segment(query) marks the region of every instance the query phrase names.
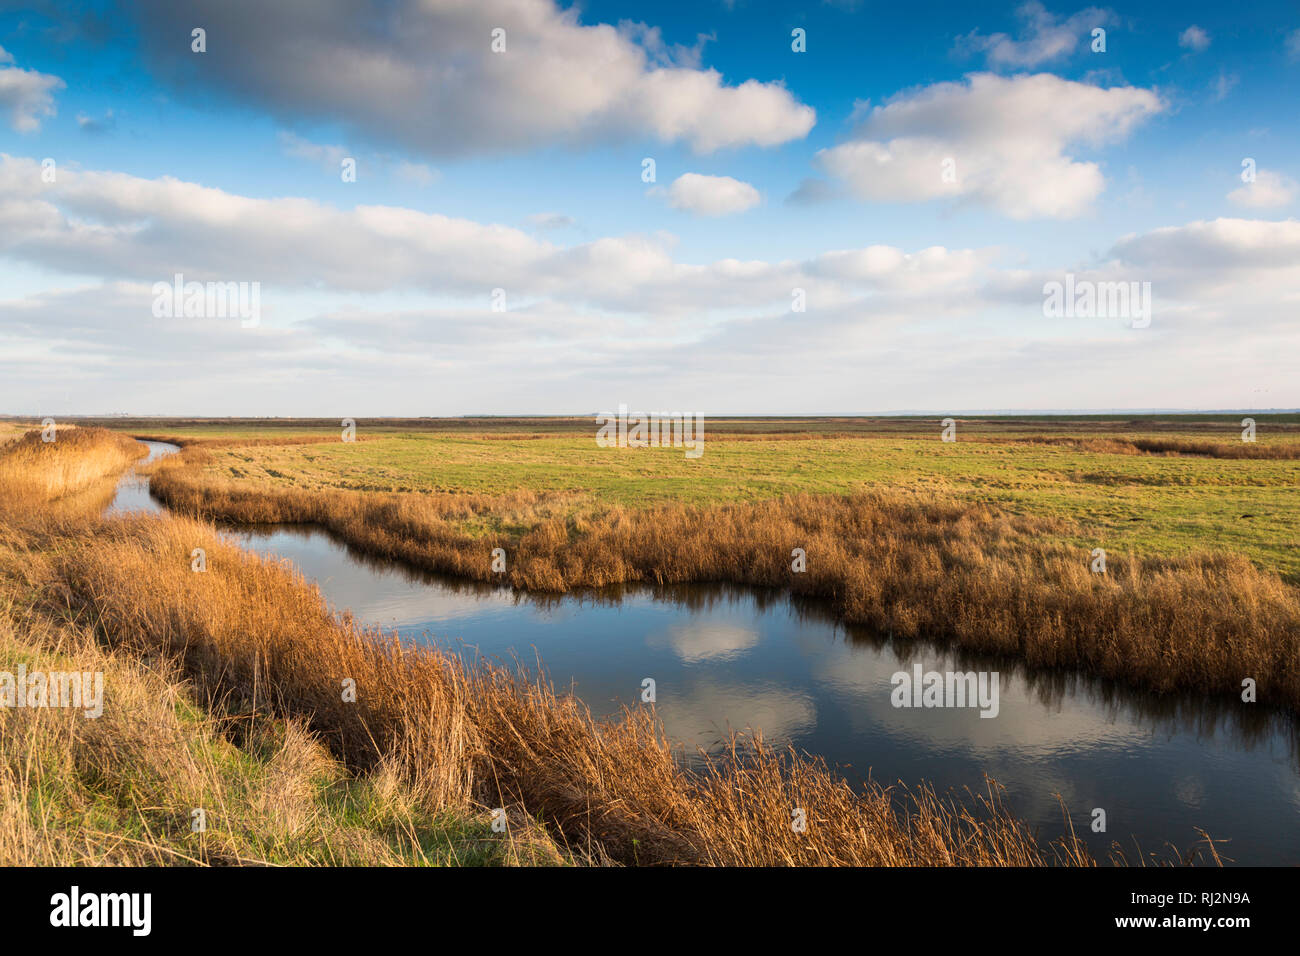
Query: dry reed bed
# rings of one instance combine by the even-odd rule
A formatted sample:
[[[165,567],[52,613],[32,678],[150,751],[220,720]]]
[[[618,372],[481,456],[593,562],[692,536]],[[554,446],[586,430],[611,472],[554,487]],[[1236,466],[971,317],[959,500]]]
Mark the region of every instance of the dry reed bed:
[[[18,439],[0,446],[0,499],[7,508],[38,507],[50,501],[89,490],[107,477],[120,473],[147,452],[143,446],[128,436],[98,428],[87,429],[63,426],[54,431],[54,441],[44,442],[41,431],[31,430]]]
[[[213,709],[300,719],[354,770],[386,768],[431,808],[512,806],[547,823],[564,843],[585,857],[646,864],[1035,865],[1049,863],[1090,864],[1086,851],[1075,841],[1043,846],[1001,807],[996,791],[967,805],[939,798],[925,788],[905,796],[874,786],[859,794],[819,763],[757,746],[721,756],[702,771],[687,770],[649,711],[628,712],[621,720],[597,723],[575,699],[557,697],[549,686],[486,664],[467,664],[434,648],[406,646],[328,614],[318,592],[285,566],[269,563],[218,540],[210,525],[182,518],[133,518],[84,527],[60,546],[46,591],[56,603],[85,616],[114,648],[170,658]],[[208,572],[192,572],[190,554],[195,546],[207,549]],[[807,810],[808,831],[797,834],[790,825],[794,807]],[[356,681],[357,701],[343,701],[343,679]]]
[[[1001,444],[1033,444],[1066,447],[1079,451],[1103,454],[1135,455],[1143,453],[1165,455],[1186,455],[1220,459],[1295,460],[1300,459],[1300,443],[1217,442],[1192,440],[1180,438],[1068,437],[1021,437],[1017,438],[977,437],[978,441]]]
[[[568,846],[567,857],[594,862],[756,864],[1090,865],[1092,859],[1072,835],[1044,847],[1002,807],[996,788],[967,802],[940,798],[925,787],[900,795],[875,785],[858,794],[818,762],[739,743],[700,772],[686,771],[650,712],[626,713],[621,721],[596,723],[580,703],[497,667],[473,666],[429,648],[409,648],[328,614],[317,591],[290,571],[217,541],[211,526],[177,517],[88,522],[83,514],[37,518],[21,510],[21,527],[0,525],[0,573],[25,578],[25,591],[42,594],[40,614],[74,618],[58,632],[99,633],[115,662],[147,661],[184,680],[221,727],[245,727],[243,745],[263,750],[252,728],[283,727],[272,761],[293,763],[288,796],[278,789],[256,799],[238,837],[212,849],[227,862],[248,862],[249,846],[297,858],[299,843],[341,842],[335,861],[393,862],[392,850],[356,845],[357,834],[334,832],[314,818],[310,828],[267,824],[267,816],[303,818],[302,774],[325,772],[311,749],[319,739],[365,780],[377,780],[387,804],[463,813],[510,805],[511,841],[522,832],[526,861],[556,857],[550,835],[533,838],[537,816]],[[25,754],[41,744],[53,765],[88,750],[109,761],[95,764],[133,794],[138,770],[173,797],[190,786],[221,787],[222,781],[163,743],[176,741],[163,713],[161,737],[135,677],[128,675],[108,709],[127,722],[104,724],[95,744],[69,739],[63,749],[37,734],[6,736]],[[119,841],[112,832],[74,836],[10,813],[0,827],[0,844],[31,862],[36,844],[49,840],[50,861],[176,862],[174,840]],[[543,515],[553,503],[529,495],[467,501],[450,496],[424,500],[419,514],[405,514],[406,499],[386,503],[393,513],[425,529],[431,512],[450,518],[477,514]],[[16,804],[27,803],[33,781],[8,775],[0,783]],[[189,568],[193,547],[207,548],[210,571],[199,575]],[[808,831],[797,835],[788,824],[795,806],[808,812]],[[357,681],[357,702],[342,701],[343,676]],[[558,547],[563,522],[552,522],[546,539]],[[405,822],[402,838],[416,845],[418,829]]]
[[[193,688],[173,662],[103,645],[92,628],[62,618],[67,606],[43,610],[25,599],[52,581],[49,555],[29,550],[30,539],[0,522],[0,661],[7,670],[24,660],[30,669],[103,674],[103,713],[88,721],[77,708],[0,708],[0,866],[215,865],[394,865],[472,862],[538,865],[572,862],[534,821],[514,814],[509,834],[490,833],[487,815],[470,806],[431,814],[387,763],[365,774],[350,774],[300,718],[228,713],[196,706]],[[207,826],[201,834],[191,830],[193,808],[205,809]]]
[[[548,497],[525,491],[502,495],[402,494],[271,488],[201,477],[202,450],[188,450],[157,468],[151,487],[170,507],[182,513],[249,523],[316,523],[366,553],[435,571],[544,591],[626,583],[722,582],[779,588],[828,601],[842,618],[903,637],[947,639],[969,649],[1009,655],[1036,667],[1075,669],[1153,691],[1239,696],[1244,678],[1254,678],[1263,704],[1300,708],[1300,592],[1238,555],[1202,554],[1176,558],[1138,558],[1108,554],[1106,574],[1092,573],[1089,553],[1046,541],[1052,521],[1002,514],[988,506],[886,491],[844,495],[793,495],[782,499],[717,507],[666,506],[640,510],[613,507],[592,518],[571,519]],[[519,535],[468,533],[463,522],[488,518],[529,530]],[[500,546],[507,551],[507,573],[491,572],[491,550]],[[807,552],[807,573],[792,573],[791,552],[798,547]]]
[[[172,444],[188,448],[285,446],[330,443],[337,443],[340,439],[337,433],[322,435],[295,435],[254,438],[245,437],[236,439],[224,436],[208,437],[198,437],[161,433],[157,434],[136,432],[132,434],[141,441],[153,441]],[[355,437],[354,441],[368,441],[375,439],[371,436],[362,436]]]

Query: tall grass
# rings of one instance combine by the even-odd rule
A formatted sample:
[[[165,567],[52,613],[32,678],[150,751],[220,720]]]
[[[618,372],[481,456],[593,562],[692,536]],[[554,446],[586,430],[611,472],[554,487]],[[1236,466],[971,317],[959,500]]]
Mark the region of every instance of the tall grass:
[[[945,638],[967,648],[1013,656],[1035,667],[1077,670],[1159,692],[1193,692],[1228,697],[1240,695],[1244,678],[1255,679],[1261,703],[1300,709],[1300,592],[1243,557],[1208,552],[1170,559],[1109,554],[1104,575],[1091,572],[1089,552],[1050,542],[1048,534],[1062,529],[1050,520],[1004,514],[986,505],[883,490],[849,495],[792,495],[778,500],[710,507],[609,508],[592,518],[566,515],[563,498],[524,491],[502,495],[404,494],[258,487],[201,476],[202,449],[188,449],[157,469],[151,487],[169,506],[186,514],[244,522],[307,522],[323,526],[361,551],[435,571],[544,591],[625,583],[725,582],[780,588],[827,601],[842,618],[905,637]],[[490,553],[497,547],[507,550],[507,572],[493,574]],[[792,550],[806,551],[807,572],[792,572]]]
[[[1215,442],[1180,439],[1134,439],[1132,444],[1140,450],[1148,453],[1190,455],[1226,459],[1256,459],[1295,460],[1300,459],[1300,443]]]
[[[1092,858],[1072,833],[1044,844],[1002,806],[998,789],[964,799],[871,785],[857,792],[819,762],[736,737],[729,751],[690,770],[650,710],[627,711],[620,720],[596,721],[580,702],[558,694],[543,680],[398,641],[329,613],[318,591],[289,568],[231,547],[205,522],[177,517],[23,519],[0,513],[0,651],[7,660],[34,658],[107,673],[106,715],[95,722],[61,710],[0,711],[0,861],[30,863],[253,863],[565,862],[740,865],[1092,865]],[[772,582],[782,565],[765,552],[794,530],[813,558],[847,527],[864,540],[891,527],[900,541],[928,534],[962,544],[948,556],[975,560],[977,545],[1031,535],[1036,527],[950,507],[916,511],[900,502],[847,502],[841,515],[814,498],[690,530],[709,515],[688,510],[609,514],[590,526],[569,528],[541,497],[388,499],[350,497],[301,499],[295,505],[319,521],[340,505],[344,529],[372,519],[383,539],[428,548],[431,523],[471,514],[535,523],[514,554],[519,580],[612,579],[653,569],[672,580],[737,572],[718,547],[737,546],[759,581]],[[468,563],[494,536],[473,541],[447,525],[445,542]],[[216,808],[214,831],[195,838],[188,813],[193,806]],[[507,807],[510,830],[503,836],[486,834],[487,812]],[[27,481],[33,495],[55,496],[76,484]],[[195,546],[209,554],[206,574],[190,569]],[[807,813],[806,831],[790,826],[796,808]],[[356,700],[344,699],[344,681],[355,683]],[[918,558],[900,544],[896,563]]]
[[[187,681],[165,661],[145,661],[125,651],[102,648],[91,630],[14,607],[9,588],[0,586],[0,660],[6,670],[23,661],[32,670],[101,673],[106,687],[103,715],[88,721],[79,710],[0,707],[0,865],[375,865],[567,862],[569,858],[532,822],[519,819],[505,839],[492,832],[488,815],[471,810],[429,812],[386,766],[367,774],[351,774],[298,719],[243,719],[198,707]],[[205,813],[202,832],[192,830],[195,808]]]
[[[647,864],[1039,865],[1092,863],[1084,847],[1072,839],[1046,846],[1002,808],[997,793],[966,802],[940,798],[926,789],[900,794],[875,785],[857,793],[818,762],[737,741],[733,752],[714,759],[704,770],[690,770],[649,711],[628,712],[619,720],[596,722],[579,701],[556,695],[546,682],[423,647],[408,646],[329,614],[318,592],[286,566],[268,562],[222,542],[205,523],[185,519],[136,517],[89,526],[62,541],[47,570],[50,601],[90,621],[109,646],[138,657],[158,656],[170,662],[214,712],[300,721],[355,773],[385,769],[429,811],[512,807],[517,819],[541,819],[564,846],[588,859]],[[193,573],[189,553],[197,546],[208,550],[208,572]],[[808,813],[805,833],[790,826],[796,807]],[[356,701],[344,700],[344,680],[355,681]]]
[[[79,428],[63,426],[54,431],[52,441],[44,441],[40,430],[29,431],[19,439],[0,445],[0,507],[11,512],[43,506],[51,501],[86,491],[104,480],[123,471],[136,460],[146,454],[146,447],[127,436],[101,428]]]
[[[1176,438],[1080,437],[1051,437],[1033,436],[1012,438],[982,437],[977,440],[993,443],[1029,444],[1067,447],[1075,450],[1104,454],[1136,455],[1142,453],[1165,455],[1185,455],[1221,459],[1300,460],[1300,443],[1216,442]]]
[[[391,865],[504,864],[545,865],[603,861],[563,850],[534,820],[514,812],[506,835],[494,833],[488,813],[467,803],[431,810],[423,794],[406,785],[394,760],[384,757],[359,774],[338,759],[301,716],[230,709],[226,700],[198,699],[191,682],[172,659],[135,651],[149,646],[146,640],[105,646],[101,632],[74,618],[71,590],[58,580],[54,555],[74,562],[114,489],[116,475],[145,452],[136,441],[104,430],[68,429],[46,444],[34,433],[4,449],[0,507],[0,667],[11,672],[21,663],[30,671],[100,673],[104,679],[103,714],[88,720],[79,708],[0,707],[0,865]],[[194,809],[205,812],[207,826],[199,833],[192,828]]]

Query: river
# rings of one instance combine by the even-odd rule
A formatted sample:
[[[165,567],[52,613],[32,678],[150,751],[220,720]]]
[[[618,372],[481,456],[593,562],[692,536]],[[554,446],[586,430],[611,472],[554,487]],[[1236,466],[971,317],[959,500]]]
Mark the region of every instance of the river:
[[[1197,826],[1220,840],[1219,852],[1243,864],[1290,865],[1300,862],[1300,733],[1293,717],[1240,705],[1144,694],[1090,678],[1032,674],[1015,662],[961,654],[926,643],[902,642],[839,623],[817,604],[797,602],[778,592],[727,586],[633,587],[558,596],[536,595],[417,571],[354,553],[317,527],[279,526],[224,532],[243,548],[289,560],[318,584],[333,608],[350,610],[358,621],[397,631],[403,638],[535,667],[539,658],[558,689],[572,689],[599,717],[639,703],[645,678],[655,681],[657,711],[669,736],[692,747],[716,748],[729,729],[761,728],[766,740],[820,756],[855,782],[869,776],[882,783],[930,781],[942,790],[982,789],[985,773],[1005,787],[1008,807],[1048,839],[1064,832],[1059,795],[1069,809],[1074,828],[1103,861],[1113,840],[1123,843],[1130,861],[1171,844],[1185,851],[1198,840]],[[997,671],[1000,691],[996,718],[982,718],[976,708],[898,708],[891,703],[892,677],[919,664],[927,671]],[[108,513],[164,510],[149,497],[146,480],[131,474],[123,479]],[[149,462],[177,448],[149,441]],[[1095,808],[1105,810],[1106,832],[1092,832]]]

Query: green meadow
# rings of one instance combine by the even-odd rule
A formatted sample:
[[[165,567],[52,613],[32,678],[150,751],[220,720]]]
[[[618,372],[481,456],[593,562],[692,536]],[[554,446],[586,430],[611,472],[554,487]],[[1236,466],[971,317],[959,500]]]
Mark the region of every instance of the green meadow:
[[[1293,459],[1231,459],[1192,454],[1101,451],[1043,440],[1106,444],[1106,440],[1154,438],[1228,443],[1241,441],[1238,416],[1196,416],[1141,419],[1097,416],[1077,419],[959,419],[956,442],[942,442],[938,419],[727,419],[706,423],[704,456],[689,460],[680,448],[619,449],[596,446],[592,419],[484,419],[357,422],[356,442],[344,442],[334,422],[131,423],[131,432],[212,440],[209,473],[257,484],[366,491],[503,494],[524,489],[555,496],[566,511],[578,517],[611,505],[643,507],[672,502],[705,505],[755,500],[795,493],[842,493],[882,486],[993,504],[1009,512],[1059,518],[1062,539],[1081,548],[1123,553],[1173,555],[1199,551],[1235,551],[1300,582],[1300,461]],[[1300,442],[1298,416],[1257,416],[1259,444]],[[274,444],[306,436],[325,440],[309,444]]]

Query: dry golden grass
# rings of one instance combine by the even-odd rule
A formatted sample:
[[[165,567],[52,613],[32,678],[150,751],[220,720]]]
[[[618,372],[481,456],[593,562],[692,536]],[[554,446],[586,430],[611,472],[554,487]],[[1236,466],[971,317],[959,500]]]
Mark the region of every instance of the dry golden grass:
[[[819,762],[733,738],[731,751],[690,770],[649,710],[602,722],[544,682],[388,638],[330,614],[316,589],[287,568],[223,543],[211,524],[180,517],[132,517],[109,520],[63,515],[42,522],[25,513],[21,522],[0,515],[0,643],[6,660],[55,657],[64,669],[103,670],[111,687],[104,717],[91,721],[67,711],[0,711],[0,863],[369,863],[458,862],[466,851],[478,862],[758,865],[1092,865],[1092,859],[1072,833],[1045,845],[1002,807],[996,787],[967,801],[873,785],[857,793]],[[742,580],[823,594],[847,615],[922,634],[936,621],[1020,620],[1006,602],[1008,581],[1019,601],[1047,601],[1061,581],[1088,610],[1106,609],[1088,589],[1165,587],[1162,569],[1124,569],[1128,582],[1076,580],[1072,564],[1031,580],[1019,550],[1039,527],[981,509],[883,497],[848,499],[799,498],[729,509],[616,510],[584,526],[569,526],[541,496],[279,496],[261,503],[231,495],[217,504],[255,509],[261,520],[333,521],[380,553],[463,564],[463,573],[486,578],[488,539],[467,539],[443,519],[468,512],[503,514],[536,526],[511,546],[515,582],[541,588],[625,580]],[[492,807],[509,808],[510,831],[485,858],[481,838],[447,842],[443,820],[484,820]],[[1215,571],[1214,564],[1170,570],[1172,591],[1138,611],[1157,621],[1192,570]],[[952,612],[977,570],[991,578],[986,607]],[[171,495],[204,501],[181,465],[158,469]],[[188,831],[189,809],[216,806],[217,828],[196,841]],[[1255,609],[1275,614],[1278,596],[1249,578]],[[807,548],[811,574],[787,577],[791,546]],[[78,484],[29,478],[24,486],[53,498]],[[1061,627],[1078,609],[1048,604],[1048,615]],[[196,546],[207,550],[207,572],[190,569]],[[1116,596],[1112,622],[1134,627]],[[796,808],[808,815],[805,832],[790,826]],[[49,463],[28,456],[24,466],[46,474]],[[344,700],[344,680],[356,682],[356,701]],[[444,832],[442,849],[430,849],[430,832]]]
[[[55,441],[43,442],[41,430],[28,431],[20,438],[0,445],[0,506],[11,512],[44,506],[51,501],[84,492],[103,482],[105,478],[121,473],[133,462],[146,454],[145,446],[125,435],[98,428],[89,429],[61,426],[54,433]]]
[[[976,440],[999,443],[1030,444],[1061,446],[1094,453],[1131,455],[1143,453],[1169,455],[1186,455],[1225,459],[1287,460],[1300,460],[1300,443],[1217,442],[1193,440],[1182,438],[1072,437],[1024,437],[1014,438],[982,437]]]
[[[7,666],[24,659],[30,668],[103,673],[106,687],[104,715],[86,720],[77,709],[0,708],[0,865],[395,865],[479,862],[531,865],[572,862],[541,829],[525,819],[515,819],[509,835],[491,835],[487,816],[466,808],[458,813],[430,814],[385,765],[363,775],[352,775],[299,720],[263,717],[238,720],[213,716],[194,705],[188,685],[163,660],[148,666],[127,653],[102,650],[86,628],[60,627],[29,617],[18,621],[0,620],[0,649]],[[206,829],[194,833],[191,812],[204,809]]]
[[[728,582],[778,588],[828,601],[843,618],[901,636],[948,639],[964,647],[1013,656],[1036,667],[1074,669],[1159,692],[1187,691],[1222,696],[1239,696],[1244,678],[1255,679],[1262,703],[1300,708],[1300,593],[1279,577],[1238,556],[1204,553],[1174,558],[1136,558],[1110,553],[1105,574],[1092,573],[1089,553],[1049,541],[1054,522],[1002,513],[986,505],[884,490],[848,495],[793,495],[777,500],[722,506],[610,507],[593,517],[569,517],[557,497],[526,491],[502,495],[410,494],[271,488],[200,478],[203,449],[189,449],[157,467],[151,487],[170,507],[185,514],[244,522],[318,523],[361,551],[434,571],[546,591],[624,583]],[[526,529],[516,534],[466,532],[466,520],[487,518],[497,526]],[[491,572],[491,551],[499,546],[508,552],[507,574]],[[791,573],[791,552],[798,547],[807,552],[807,573]]]
[[[136,658],[157,656],[171,662],[213,712],[300,722],[354,773],[385,771],[428,812],[511,806],[514,820],[543,820],[563,846],[585,859],[647,864],[1029,865],[1092,862],[1077,841],[1044,847],[992,799],[966,806],[941,800],[925,789],[902,795],[874,786],[858,794],[817,762],[742,745],[701,772],[688,770],[650,712],[626,713],[621,720],[597,723],[577,700],[557,697],[548,685],[493,667],[466,664],[433,648],[408,646],[329,615],[317,591],[290,571],[221,542],[209,524],[178,518],[132,518],[87,526],[70,536],[66,527],[44,590],[56,605],[91,623],[110,646]],[[193,573],[189,555],[196,546],[207,550],[208,572]],[[795,807],[807,811],[808,831],[797,834],[789,824]],[[356,702],[343,700],[344,679],[356,683]]]
[[[193,688],[171,659],[102,645],[98,631],[74,619],[67,587],[55,580],[53,555],[87,533],[113,495],[115,474],[144,452],[141,445],[110,432],[82,430],[59,433],[60,449],[22,448],[8,460],[6,491],[20,492],[0,509],[0,667],[11,672],[23,663],[30,671],[97,673],[104,679],[103,713],[89,720],[78,708],[0,707],[0,865],[276,865],[547,865],[602,861],[597,857],[576,857],[560,848],[537,822],[512,811],[508,833],[493,833],[488,813],[463,802],[444,811],[429,811],[422,796],[403,783],[395,761],[385,756],[360,775],[351,771],[299,717],[273,717],[262,709],[232,710],[226,700],[197,702]],[[193,833],[191,813],[197,807],[207,813],[207,829]]]
[[[464,803],[435,812],[402,780],[392,761],[380,760],[365,773],[352,773],[300,717],[276,717],[263,708],[230,708],[224,700],[201,705],[188,681],[169,658],[103,646],[93,629],[70,619],[65,590],[54,587],[49,553],[31,549],[31,526],[21,533],[0,523],[0,669],[100,673],[104,683],[103,714],[88,720],[79,708],[0,708],[0,865],[385,865],[487,863],[515,866],[578,863],[531,820],[514,813],[508,834],[492,833],[488,813]],[[206,814],[206,829],[196,834],[191,825],[196,807]]]

